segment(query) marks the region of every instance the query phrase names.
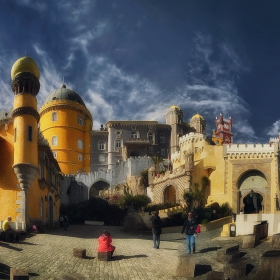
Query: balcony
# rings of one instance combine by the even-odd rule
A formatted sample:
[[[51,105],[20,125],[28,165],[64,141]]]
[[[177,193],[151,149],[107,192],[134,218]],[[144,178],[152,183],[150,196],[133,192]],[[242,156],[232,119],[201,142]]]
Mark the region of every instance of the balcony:
[[[124,142],[125,147],[126,146],[131,145],[149,145],[153,144],[153,141],[151,141],[147,138],[130,138]]]

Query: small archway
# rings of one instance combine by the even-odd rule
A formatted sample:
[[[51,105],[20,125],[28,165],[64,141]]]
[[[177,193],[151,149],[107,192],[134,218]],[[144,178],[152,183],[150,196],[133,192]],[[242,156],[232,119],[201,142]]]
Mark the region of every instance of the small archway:
[[[108,190],[110,188],[110,184],[107,182],[100,180],[96,182],[90,187],[89,192],[89,198],[99,196],[99,192],[102,190]]]
[[[176,203],[176,190],[174,186],[172,185],[171,185],[167,187],[164,192],[164,203]]]

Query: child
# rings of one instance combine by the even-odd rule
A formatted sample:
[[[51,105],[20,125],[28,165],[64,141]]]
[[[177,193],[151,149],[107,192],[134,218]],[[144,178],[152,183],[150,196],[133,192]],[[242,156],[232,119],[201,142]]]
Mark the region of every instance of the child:
[[[112,256],[115,249],[115,248],[116,247],[111,245],[112,241],[110,234],[107,230],[104,230],[102,234],[98,239],[98,243],[99,245],[97,249],[98,252],[111,252],[111,256]]]

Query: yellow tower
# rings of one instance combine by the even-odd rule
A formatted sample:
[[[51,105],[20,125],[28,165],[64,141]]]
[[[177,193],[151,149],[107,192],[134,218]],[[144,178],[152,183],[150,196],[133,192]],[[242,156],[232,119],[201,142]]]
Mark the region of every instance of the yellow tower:
[[[92,127],[92,117],[81,97],[77,93],[70,89],[69,90],[64,83],[61,88],[53,91],[47,98],[39,112],[40,116],[40,128],[44,136],[49,142],[54,155],[60,166],[62,173],[67,174],[75,174],[78,172],[90,172],[90,138]]]
[[[37,133],[39,117],[37,110],[37,101],[36,96],[39,92],[40,86],[39,80],[40,74],[37,64],[32,58],[25,56],[18,59],[14,64],[11,70],[11,76],[12,82],[11,86],[14,93],[14,106],[12,115],[14,119],[14,161],[13,168],[21,187],[22,191],[21,210],[20,217],[23,222],[27,222],[28,219],[26,206],[27,204],[27,193],[35,178],[38,173],[38,152]]]

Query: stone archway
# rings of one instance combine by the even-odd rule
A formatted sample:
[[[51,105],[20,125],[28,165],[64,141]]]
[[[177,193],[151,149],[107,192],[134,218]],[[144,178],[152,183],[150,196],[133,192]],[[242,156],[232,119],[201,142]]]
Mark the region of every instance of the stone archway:
[[[97,196],[99,196],[99,192],[104,190],[108,190],[110,188],[110,184],[109,183],[102,180],[98,180],[100,181],[97,181],[93,184],[92,185],[89,189],[89,198]]]
[[[164,191],[164,203],[168,203],[168,202],[172,203],[176,203],[176,190],[174,186],[172,185],[168,186]]]
[[[240,178],[238,182],[238,187],[240,195],[240,207],[243,212],[247,214],[253,213],[257,213],[264,210],[263,208],[264,202],[266,195],[267,184],[267,180],[264,174],[257,170],[249,170],[243,174]]]

